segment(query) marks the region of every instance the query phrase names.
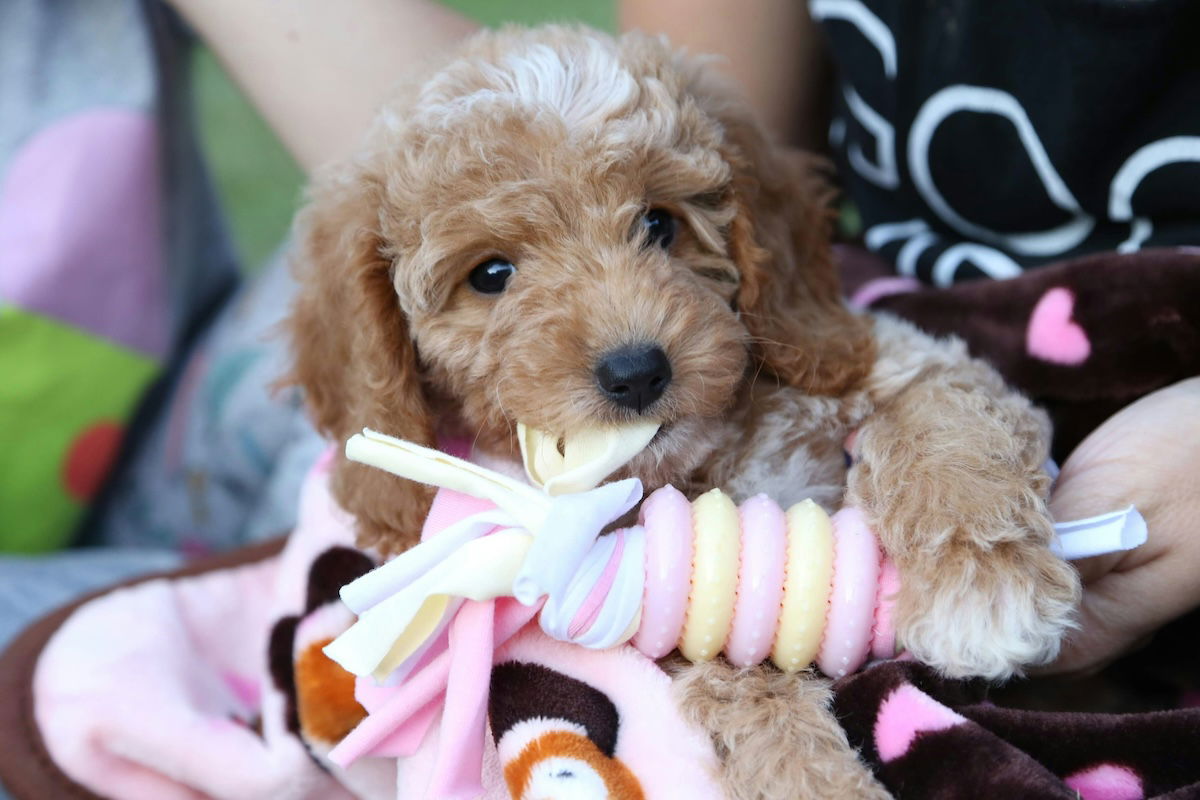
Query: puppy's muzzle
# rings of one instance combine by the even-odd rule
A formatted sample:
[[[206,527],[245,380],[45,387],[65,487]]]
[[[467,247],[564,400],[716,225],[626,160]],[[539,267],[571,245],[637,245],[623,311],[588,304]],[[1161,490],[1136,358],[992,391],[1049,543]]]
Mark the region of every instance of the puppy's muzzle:
[[[602,395],[617,405],[642,413],[661,397],[671,380],[672,374],[670,362],[664,351],[657,344],[638,344],[619,348],[603,355],[593,370]]]

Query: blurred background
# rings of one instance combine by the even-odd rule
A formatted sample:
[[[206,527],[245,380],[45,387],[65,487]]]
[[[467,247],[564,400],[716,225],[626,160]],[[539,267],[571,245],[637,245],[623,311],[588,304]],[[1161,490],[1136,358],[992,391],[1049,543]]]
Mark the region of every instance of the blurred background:
[[[214,175],[244,270],[256,272],[285,235],[300,198],[304,178],[296,165],[209,51],[200,48],[195,57],[195,82],[201,121],[201,135],[210,169]],[[509,21],[527,24],[556,21],[578,21],[607,31],[615,31],[615,3],[608,0],[488,0],[445,0],[445,4],[489,26]]]

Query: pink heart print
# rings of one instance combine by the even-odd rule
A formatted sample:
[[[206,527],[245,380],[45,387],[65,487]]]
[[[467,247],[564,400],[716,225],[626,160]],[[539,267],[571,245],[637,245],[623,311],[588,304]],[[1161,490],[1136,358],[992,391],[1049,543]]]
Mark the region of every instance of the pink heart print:
[[[1044,361],[1071,366],[1079,365],[1087,360],[1091,351],[1090,341],[1081,327],[1072,320],[1075,301],[1074,295],[1067,288],[1055,287],[1046,292],[1040,299],[1033,310],[1027,329],[1026,346],[1030,355]]]

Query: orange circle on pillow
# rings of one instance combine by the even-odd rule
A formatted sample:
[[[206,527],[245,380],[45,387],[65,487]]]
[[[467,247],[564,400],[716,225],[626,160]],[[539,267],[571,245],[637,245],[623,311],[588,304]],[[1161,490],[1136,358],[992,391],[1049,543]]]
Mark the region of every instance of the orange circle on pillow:
[[[69,495],[82,503],[91,500],[100,488],[114,463],[124,434],[124,428],[115,422],[104,421],[93,424],[77,436],[71,444],[63,464],[62,477],[64,487]]]

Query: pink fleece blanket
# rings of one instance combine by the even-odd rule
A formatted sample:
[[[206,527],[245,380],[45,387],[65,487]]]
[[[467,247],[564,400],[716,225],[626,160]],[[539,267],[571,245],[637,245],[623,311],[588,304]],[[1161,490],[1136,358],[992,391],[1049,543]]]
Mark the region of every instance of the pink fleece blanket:
[[[353,547],[352,519],[331,501],[326,461],[313,469],[302,492],[300,524],[280,556],[195,577],[157,580],[112,592],[80,607],[54,635],[40,658],[35,675],[36,718],[50,754],[67,776],[101,795],[132,800],[367,798],[553,796],[643,798],[717,798],[716,759],[709,739],[680,718],[666,674],[630,646],[597,652],[549,640],[535,625],[526,625],[494,649],[486,714],[479,731],[443,728],[444,691],[409,717],[410,724],[391,739],[385,755],[362,758],[342,769],[326,757],[337,741],[322,738],[320,720],[302,720],[297,700],[298,660],[354,622],[336,596],[340,586],[375,566],[372,558]],[[481,749],[482,772],[448,787],[431,783],[455,738]],[[434,531],[473,510],[469,501],[443,496],[430,518]],[[398,688],[359,685],[354,698],[370,711]]]

